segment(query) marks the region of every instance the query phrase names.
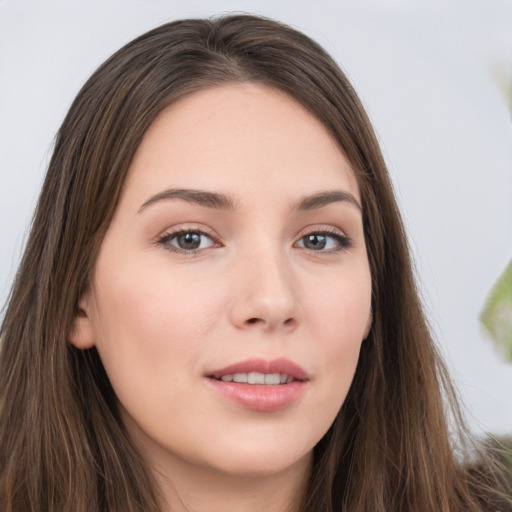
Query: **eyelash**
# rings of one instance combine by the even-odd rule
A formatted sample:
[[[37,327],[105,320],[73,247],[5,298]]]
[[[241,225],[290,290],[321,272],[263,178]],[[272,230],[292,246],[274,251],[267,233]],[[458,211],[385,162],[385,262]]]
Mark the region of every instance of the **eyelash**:
[[[196,249],[189,249],[189,250],[180,248],[173,245],[170,242],[180,236],[190,234],[195,234],[203,236],[209,238],[212,242],[212,246],[220,246],[220,242],[219,242],[210,234],[200,229],[182,229],[165,234],[157,240],[157,244],[172,252],[189,255],[193,255],[198,254],[201,250],[205,250],[200,248]]]
[[[336,253],[346,250],[350,249],[353,245],[351,239],[347,236],[334,229],[323,229],[321,230],[313,230],[305,234],[300,237],[299,241],[303,241],[306,237],[314,235],[315,236],[323,236],[327,238],[331,238],[335,240],[337,244],[337,247],[332,249],[315,251],[316,250],[310,249],[311,252],[325,253],[329,254]],[[306,247],[303,248],[307,249]]]
[[[220,246],[220,242],[210,234],[200,229],[182,229],[162,235],[157,241],[157,244],[172,252],[188,255],[195,255],[207,248],[188,249],[184,249],[174,246],[170,242],[180,236],[190,234],[198,235],[206,237],[210,239],[212,243],[211,247]],[[325,250],[316,250],[305,247],[300,247],[313,253],[325,253],[329,254],[336,253],[352,248],[353,244],[350,238],[336,230],[332,229],[324,229],[320,230],[313,230],[301,236],[294,245],[304,240],[309,236],[322,236],[336,240],[337,247]]]

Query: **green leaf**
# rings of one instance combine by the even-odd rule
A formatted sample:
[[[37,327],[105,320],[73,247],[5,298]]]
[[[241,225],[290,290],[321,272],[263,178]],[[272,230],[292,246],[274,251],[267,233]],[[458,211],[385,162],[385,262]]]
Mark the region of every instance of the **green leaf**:
[[[512,362],[512,259],[491,290],[488,297],[484,308],[480,315],[480,320],[498,349],[503,353],[507,361]]]

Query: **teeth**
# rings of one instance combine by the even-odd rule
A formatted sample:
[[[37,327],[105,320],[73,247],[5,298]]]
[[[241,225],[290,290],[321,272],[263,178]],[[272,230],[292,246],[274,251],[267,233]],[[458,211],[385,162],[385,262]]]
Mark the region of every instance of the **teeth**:
[[[276,385],[280,384],[280,376],[279,372],[274,374],[267,374],[264,376],[264,380],[265,384],[270,385]]]
[[[224,382],[246,383],[254,385],[275,385],[291,383],[294,379],[286,374],[275,373],[271,374],[265,374],[257,372],[252,372],[248,373],[241,373],[229,374],[221,376],[220,380]]]
[[[252,372],[248,374],[247,381],[249,384],[265,384],[265,375],[260,373],[254,372]]]

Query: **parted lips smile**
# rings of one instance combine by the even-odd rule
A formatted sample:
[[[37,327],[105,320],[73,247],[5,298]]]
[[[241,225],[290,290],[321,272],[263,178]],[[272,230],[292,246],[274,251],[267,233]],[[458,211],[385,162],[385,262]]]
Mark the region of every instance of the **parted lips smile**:
[[[254,358],[232,364],[224,368],[211,372],[208,376],[215,379],[227,382],[234,382],[254,384],[269,384],[271,385],[288,383],[294,381],[304,381],[308,380],[307,372],[297,364],[286,358],[280,358],[271,360],[267,360],[259,358]]]
[[[207,375],[209,384],[219,393],[237,406],[260,412],[273,412],[286,408],[301,398],[306,391],[309,380],[307,372],[297,364],[286,358],[273,359],[275,360],[255,359],[250,359],[236,363],[212,372]]]

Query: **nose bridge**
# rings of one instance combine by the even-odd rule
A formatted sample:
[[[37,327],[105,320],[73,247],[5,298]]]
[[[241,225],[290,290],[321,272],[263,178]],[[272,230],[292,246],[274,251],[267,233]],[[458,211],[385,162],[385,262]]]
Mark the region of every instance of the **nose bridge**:
[[[290,257],[280,245],[269,241],[266,236],[261,238],[259,243],[255,243],[250,251],[244,251],[237,263],[237,272],[239,279],[237,289],[237,295],[233,309],[233,322],[240,327],[246,327],[258,325],[266,330],[270,330],[282,327],[288,329],[297,326],[300,319],[300,305],[298,299],[297,283],[294,278]]]

